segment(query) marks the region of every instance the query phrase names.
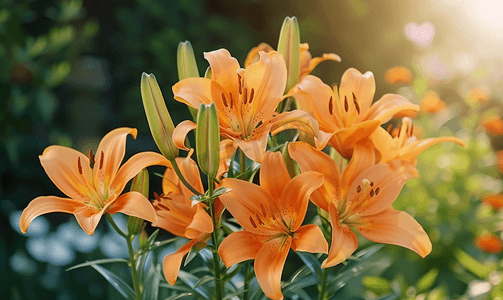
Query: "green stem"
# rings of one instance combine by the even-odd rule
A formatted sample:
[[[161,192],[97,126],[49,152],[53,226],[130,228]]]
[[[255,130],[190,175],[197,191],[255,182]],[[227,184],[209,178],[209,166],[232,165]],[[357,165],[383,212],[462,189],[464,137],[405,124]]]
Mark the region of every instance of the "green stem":
[[[140,288],[140,283],[138,279],[138,275],[136,269],[136,261],[133,249],[132,242],[135,236],[130,234],[126,235],[117,225],[110,214],[106,214],[107,218],[114,229],[117,233],[126,239],[127,243],[130,261],[128,263],[130,267],[133,284],[136,297],[136,300],[141,300],[142,296]]]
[[[134,236],[132,235],[128,235],[126,239],[127,241],[128,248],[130,260],[130,266],[133,284],[136,297],[137,300],[141,300],[142,298],[142,293],[140,287],[140,283],[138,279],[138,275],[136,269],[136,261],[133,249],[132,242],[134,238]]]
[[[240,173],[243,174],[246,170],[246,157],[243,151],[240,148]]]
[[[111,215],[107,213],[106,216],[112,226],[117,233],[126,239],[127,239],[127,235],[117,226]]]
[[[250,262],[245,262],[245,268],[244,285],[244,289],[243,300],[248,300],[248,292],[250,280],[251,278],[249,270],[250,264]]]
[[[212,199],[214,189],[213,182],[212,178],[208,177],[208,195],[210,199],[210,212],[213,223],[214,228],[212,233],[212,237],[215,249],[211,252],[213,252],[214,267],[215,281],[216,296],[216,300],[222,300],[222,290],[220,274],[220,259],[217,251],[219,246],[218,239],[218,223],[215,210],[214,199]]]
[[[170,161],[173,167],[173,169],[179,178],[182,183],[193,193],[198,196],[203,195],[198,191],[191,185],[186,180],[180,170],[177,164],[175,159],[170,160]]]
[[[319,300],[324,300],[325,298],[326,284],[328,275],[328,271],[325,267],[322,272],[322,279],[321,288],[319,296]]]

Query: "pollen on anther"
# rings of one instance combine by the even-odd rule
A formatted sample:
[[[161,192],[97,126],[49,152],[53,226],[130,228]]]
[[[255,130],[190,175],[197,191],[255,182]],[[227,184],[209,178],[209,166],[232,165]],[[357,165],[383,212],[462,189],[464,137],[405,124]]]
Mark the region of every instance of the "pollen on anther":
[[[374,195],[374,189],[371,189],[370,193],[370,197],[373,197]]]
[[[260,218],[258,214],[256,212],[256,217],[260,225],[264,225],[264,223]]]
[[[242,83],[240,74],[237,74],[238,78],[238,84],[239,94],[242,94]]]
[[[392,124],[389,124],[386,131],[387,131],[389,134],[392,127]]]
[[[378,186],[375,191],[375,195],[377,196],[380,190],[380,189]]]
[[[103,166],[104,160],[104,154],[102,150],[101,153],[100,158],[100,162],[99,169],[101,170]]]
[[[225,97],[225,95],[222,91],[221,95],[223,102],[224,106],[227,107],[228,107],[228,105],[227,101]]]
[[[267,217],[267,215],[264,207],[261,202],[260,206],[261,206],[262,214],[266,219]]]
[[[374,186],[374,182],[372,182],[374,181],[370,182],[370,186],[373,187]]]
[[[244,89],[244,99],[243,103],[246,104],[247,104],[247,93],[248,91],[246,87]]]
[[[257,226],[252,217],[250,215],[249,219],[251,224],[254,228],[257,228]]]
[[[79,174],[82,174],[82,169],[81,160],[79,156],[78,159],[78,168]]]
[[[233,101],[234,103],[233,98],[233,97],[232,93],[229,94],[230,98],[230,107],[232,110],[233,106]]]
[[[348,100],[347,102],[347,98],[345,95],[345,110],[347,113],[349,109]]]
[[[333,96],[331,96],[329,100],[329,108],[328,106],[329,110],[329,112],[332,116],[333,112]]]
[[[94,156],[91,148],[89,151],[89,156],[90,168],[93,169],[95,164],[95,161]]]
[[[360,108],[355,95],[356,94],[352,93],[353,97],[354,104],[358,114],[360,114]]]
[[[357,193],[360,193],[361,191],[361,187],[359,184],[357,188]]]
[[[253,101],[254,97],[254,88],[252,88],[250,92],[250,96],[249,103],[251,103]]]

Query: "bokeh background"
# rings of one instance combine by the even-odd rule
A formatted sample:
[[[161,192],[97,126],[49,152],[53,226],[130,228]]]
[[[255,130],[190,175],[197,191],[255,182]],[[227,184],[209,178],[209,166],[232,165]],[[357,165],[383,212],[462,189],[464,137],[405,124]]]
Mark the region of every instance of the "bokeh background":
[[[42,169],[38,157],[48,145],[57,144],[72,147],[83,152],[96,148],[101,137],[114,128],[125,126],[139,128],[138,139],[128,141],[127,156],[146,150],[156,151],[143,110],[139,87],[142,72],[153,73],[159,82],[175,124],[191,117],[186,108],[172,98],[171,86],[177,82],[176,53],[178,42],[190,40],[202,75],[207,67],[202,52],[225,48],[243,64],[248,51],[263,41],[276,48],[281,25],[285,16],[296,16],[299,20],[302,42],[308,42],[313,57],[332,52],[341,56],[342,62],[324,62],[313,72],[327,84],[338,83],[343,72],[350,67],[373,72],[376,80],[376,100],[386,93],[400,93],[418,105],[432,90],[445,104],[445,108],[435,113],[422,112],[415,121],[426,137],[452,135],[464,139],[468,146],[464,149],[450,144],[438,145],[420,155],[418,166],[420,178],[409,181],[393,207],[410,212],[422,224],[433,242],[433,252],[425,259],[395,246],[386,246],[371,257],[372,267],[353,275],[339,291],[338,298],[371,299],[386,295],[409,299],[494,298],[502,296],[500,252],[501,215],[498,206],[482,200],[489,195],[499,194],[503,190],[497,154],[503,132],[485,130],[479,123],[488,116],[499,116],[503,97],[503,23],[500,13],[503,7],[496,1],[454,0],[372,1],[367,0],[267,1],[192,0],[168,1],[127,0],[123,1],[46,1],[0,0],[0,219],[0,299],[119,299],[117,292],[92,268],[65,272],[68,267],[85,261],[106,257],[128,257],[123,242],[103,221],[94,236],[85,235],[71,215],[55,213],[37,218],[24,236],[18,229],[19,214],[33,198],[43,195],[62,195]],[[385,78],[386,70],[398,66],[407,67],[413,79],[403,84],[389,84]],[[476,247],[475,238],[492,233],[496,238],[491,247],[479,242]],[[127,270],[113,267],[114,271],[127,277]],[[173,250],[168,248],[153,259],[161,260],[164,254]],[[168,238],[169,234],[161,232],[160,239]],[[371,244],[362,241],[362,248]]]

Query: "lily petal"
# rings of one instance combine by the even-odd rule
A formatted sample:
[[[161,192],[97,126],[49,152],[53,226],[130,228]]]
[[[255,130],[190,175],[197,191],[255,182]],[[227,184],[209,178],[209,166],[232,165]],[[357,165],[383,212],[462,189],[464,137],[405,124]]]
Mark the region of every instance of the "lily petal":
[[[224,174],[228,172],[230,165],[230,161],[238,146],[232,139],[225,139],[220,142],[220,158],[219,167],[217,173],[217,178],[221,178]]]
[[[387,162],[391,160],[395,159],[399,157],[399,150],[396,142],[388,132],[382,127],[378,127],[370,137],[370,139],[374,145],[374,146],[379,153],[380,157],[379,162]]]
[[[400,155],[400,159],[409,160],[414,158],[427,149],[432,146],[444,142],[454,142],[464,147],[467,145],[461,139],[454,137],[440,137],[438,138],[431,138],[419,140],[405,146],[399,150]]]
[[[311,194],[318,188],[323,185],[324,179],[324,175],[320,173],[312,171],[308,171],[297,176],[288,182],[283,190],[279,204],[282,218],[286,224],[290,224],[291,231],[296,231],[300,226],[304,220]]]
[[[272,299],[283,299],[283,295],[281,292],[281,277],[284,266],[292,241],[292,237],[285,238],[276,238],[269,241],[259,250],[256,256],[254,266],[257,279],[262,290],[266,296]]]
[[[309,64],[307,69],[303,69],[301,70],[300,79],[301,79],[308,74],[309,74],[313,71],[316,66],[322,62],[327,60],[331,60],[339,62],[341,61],[341,58],[337,55],[333,53],[325,53],[321,56],[323,57],[318,57],[312,58],[309,62]]]
[[[200,240],[196,239],[193,239],[183,246],[178,249],[177,251],[172,254],[166,256],[163,261],[163,272],[166,279],[169,284],[173,286],[176,282],[181,265],[184,256],[188,254],[193,246]]]
[[[388,163],[381,163],[368,168],[357,176],[351,185],[347,197],[347,206],[360,215],[364,216],[376,214],[388,208],[396,199],[400,193],[403,186],[410,178],[417,177],[417,171],[412,163],[405,161],[395,160]],[[366,189],[363,186],[363,179],[369,180],[370,184]]]
[[[108,213],[113,214],[117,212],[120,212],[127,215],[137,217],[150,222],[155,226],[157,220],[157,216],[155,210],[149,200],[144,196],[140,193],[135,191],[130,191],[118,197],[109,207],[107,211]]]
[[[190,158],[193,152],[191,151],[186,158],[179,157],[175,159],[179,167],[182,174],[189,184],[193,186],[196,190],[203,194],[204,194],[204,190],[200,176],[199,169],[195,161]],[[187,197],[185,198],[190,198],[193,194],[184,184],[179,184],[180,189],[181,187],[182,193]]]
[[[21,232],[26,233],[31,222],[37,217],[44,214],[53,212],[57,212],[72,213],[79,208],[87,205],[79,201],[67,198],[63,198],[54,196],[41,196],[43,197],[38,197],[31,201],[27,207],[23,211],[20,218],[19,223]]]
[[[336,149],[343,157],[347,158],[351,157],[353,149],[355,144],[362,140],[368,138],[380,125],[380,121],[376,120],[369,120],[358,123],[354,125],[356,126],[341,129],[335,132],[332,137],[329,141],[328,144]],[[321,148],[317,144],[317,148],[320,149]]]
[[[274,51],[269,53],[263,52],[259,52],[260,58],[259,62],[253,64],[246,68],[243,74],[245,88],[249,91],[254,90],[254,95],[252,104],[252,108],[247,119],[253,118],[253,126],[256,126],[262,119],[270,116],[274,111],[281,100],[285,89],[287,77],[287,69],[283,58],[280,53]],[[237,87],[233,91],[238,91]]]
[[[313,224],[302,226],[294,233],[298,236],[293,239],[291,248],[295,251],[304,251],[314,253],[328,253],[328,244],[323,235],[322,231],[317,225]]]
[[[159,227],[176,235],[187,238],[185,234],[187,226],[189,226],[195,213],[196,208],[191,208],[189,203],[185,203],[187,202],[185,196],[179,194],[177,195],[173,195],[170,200],[166,200],[171,202],[172,206],[167,209],[165,204],[161,203],[164,201],[153,200],[153,205],[156,211],[157,216],[157,220],[156,227]]]
[[[347,112],[350,125],[355,118],[358,120],[365,115],[372,103],[375,92],[375,82],[373,73],[369,71],[362,75],[357,69],[351,68],[344,72],[341,79],[341,83],[339,89],[339,99],[344,102],[346,98],[348,103],[348,108]],[[359,114],[355,103],[354,101],[358,102],[359,110]]]
[[[258,235],[248,231],[244,230],[245,231],[238,231],[232,233],[223,240],[218,249],[218,252],[224,263],[227,268],[243,261],[251,259],[255,259],[256,256],[261,247],[264,246],[265,241],[271,238],[271,236],[265,235]],[[236,245],[241,245],[237,248]]]
[[[244,140],[238,137],[227,135],[226,136],[236,142],[240,149],[244,152],[246,156],[252,160],[257,162],[261,162],[265,154],[266,149],[267,145],[267,137],[271,127],[273,123],[264,123],[254,130],[252,134],[248,139]]]
[[[116,175],[113,181],[110,186],[110,188],[119,194],[124,188],[127,182],[139,173],[143,169],[149,166],[156,165],[170,166],[171,165],[167,159],[162,155],[158,153],[152,152],[143,152],[134,155],[125,163],[121,166]]]
[[[285,165],[282,154],[279,152],[269,152],[265,155],[260,171],[260,181],[261,187],[268,191],[274,199],[280,199],[285,186],[291,179]]]
[[[329,209],[332,227],[332,239],[329,253],[327,258],[322,264],[322,268],[326,268],[334,266],[344,261],[352,255],[358,246],[358,239],[356,235],[347,225],[339,223],[339,215],[335,206],[332,204]]]
[[[318,122],[310,115],[304,111],[298,110],[293,110],[295,111],[285,112],[269,120],[273,124],[270,131],[273,136],[282,131],[289,129],[297,129],[302,130],[315,137],[319,136],[319,129]]]
[[[185,231],[185,236],[190,239],[199,238],[202,234],[207,233],[213,233],[213,223],[211,218],[205,210],[202,204],[196,204],[197,209],[195,214],[193,217],[192,221]]]
[[[252,64],[259,61],[259,53],[260,51],[269,52],[274,51],[274,50],[271,46],[266,43],[261,42],[258,46],[251,49],[247,55],[246,59],[245,60],[244,67],[246,68]]]
[[[231,55],[228,50],[224,49],[220,49],[215,51],[209,52],[205,52],[204,55],[205,59],[209,62],[211,68],[212,76],[211,80],[216,82],[227,92],[232,94],[233,99],[238,99],[238,82],[237,71],[240,67],[238,61],[233,57]]]
[[[93,235],[96,228],[103,215],[107,210],[109,203],[105,207],[100,210],[96,208],[89,205],[86,205],[76,209],[73,213],[82,229],[89,235]],[[115,197],[115,195],[112,196]]]
[[[50,146],[45,149],[43,153],[39,158],[42,166],[49,177],[58,188],[65,194],[71,198],[77,200],[85,201],[89,185],[93,185],[89,182],[91,175],[89,164],[89,159],[83,154],[73,149],[61,146]],[[79,168],[79,159],[81,164],[81,168]],[[81,169],[82,174],[78,173]]]
[[[304,142],[295,142],[289,144],[288,150],[290,155],[298,164],[302,172],[315,171],[323,174],[325,179],[322,186],[311,194],[311,199],[315,205],[327,211],[328,209],[329,201],[337,201],[340,197],[339,192],[341,188],[341,180],[338,168],[334,161],[326,154],[318,150]]]
[[[358,231],[366,238],[374,242],[390,244],[401,246],[417,252],[423,258],[430,253],[432,249],[432,245],[426,233],[421,226],[416,220],[406,213],[401,211],[397,211],[390,207],[389,208],[375,215],[365,217],[361,219],[362,225],[355,226]]]
[[[198,109],[202,103],[206,105],[212,103],[212,80],[205,78],[186,78],[173,85],[172,89],[174,96],[175,100],[186,104]]]
[[[189,151],[189,148],[186,147],[185,144],[186,137],[190,131],[194,130],[197,126],[197,124],[189,120],[185,120],[178,124],[175,128],[172,134],[173,143],[177,148]]]
[[[365,120],[378,120],[382,123],[385,123],[391,119],[396,113],[407,110],[408,111],[419,111],[420,107],[418,105],[412,104],[409,100],[404,97],[400,95],[394,94],[385,94],[381,99],[375,102],[372,106],[367,112],[363,118]]]
[[[104,182],[105,185],[113,181],[125,154],[126,140],[128,135],[132,135],[135,139],[137,134],[137,129],[131,128],[118,128],[106,134],[101,141],[98,147],[95,160],[96,160],[93,170],[95,185],[98,186],[98,182]]]
[[[349,163],[342,173],[342,187],[343,189],[342,198],[344,198],[352,182],[354,182],[355,178],[365,170],[375,164],[375,153],[373,148],[371,144],[364,145],[360,143],[357,143],[354,148],[353,154]]]
[[[255,221],[252,223],[251,219],[254,219],[258,215],[263,217],[263,221],[268,221],[264,218],[272,218],[271,205],[275,205],[277,201],[263,188],[247,181],[229,178],[224,178],[220,185],[233,189],[229,192],[224,194],[219,197],[222,202],[242,227],[251,232],[260,235],[273,235],[279,232],[265,227]],[[273,207],[274,212],[280,211],[275,207]],[[262,215],[264,211],[266,216]]]
[[[312,75],[308,75],[289,92],[288,96],[296,97],[295,98],[300,109],[309,113],[319,122],[320,129],[326,132],[334,132],[335,130],[343,127],[343,123],[340,115],[342,107],[340,107],[338,95],[334,93],[330,86],[325,84],[317,77]]]

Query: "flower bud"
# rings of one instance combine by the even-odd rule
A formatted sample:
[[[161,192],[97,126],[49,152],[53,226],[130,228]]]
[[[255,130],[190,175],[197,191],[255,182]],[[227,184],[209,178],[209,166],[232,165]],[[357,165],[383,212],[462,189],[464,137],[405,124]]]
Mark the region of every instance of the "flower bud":
[[[281,30],[277,49],[279,53],[281,53],[285,61],[287,69],[287,77],[286,92],[288,92],[292,87],[296,85],[299,79],[300,71],[300,32],[298,23],[296,17],[286,17],[283,23]]]
[[[131,186],[130,191],[135,191],[140,193],[148,199],[149,191],[149,174],[147,170],[143,169],[135,176],[132,182]],[[136,235],[140,232],[143,225],[143,219],[133,216],[129,216],[128,225],[128,230],[129,234]]]
[[[194,54],[193,49],[189,40],[184,42],[180,42],[178,47],[177,54],[177,65],[179,81],[188,78],[195,77],[199,77],[199,73],[196,62]]]
[[[180,42],[178,47],[177,54],[177,66],[179,81],[187,78],[195,77],[199,77],[199,73],[192,46],[188,40],[184,42]],[[190,113],[195,121],[197,114],[197,109],[190,106],[188,106]]]
[[[171,160],[177,157],[179,152],[178,148],[174,144],[172,140],[172,134],[174,129],[174,125],[166,106],[165,102],[158,84],[153,74],[149,75],[143,72],[141,82],[141,93],[145,111],[151,132],[155,142],[161,152],[167,159]]]
[[[196,132],[196,152],[199,165],[202,171],[211,178],[215,178],[218,170],[220,157],[220,134],[218,116],[216,110],[215,104],[211,103],[210,105],[206,105],[202,104],[198,112]]]
[[[143,227],[141,230],[141,234],[139,238],[139,243],[141,249],[145,248],[148,244],[149,235],[148,234],[145,228]]]

